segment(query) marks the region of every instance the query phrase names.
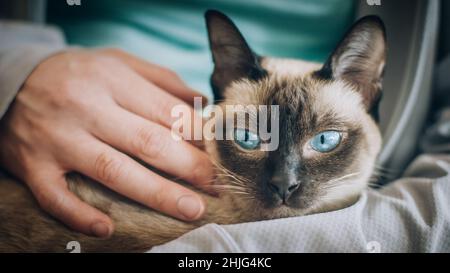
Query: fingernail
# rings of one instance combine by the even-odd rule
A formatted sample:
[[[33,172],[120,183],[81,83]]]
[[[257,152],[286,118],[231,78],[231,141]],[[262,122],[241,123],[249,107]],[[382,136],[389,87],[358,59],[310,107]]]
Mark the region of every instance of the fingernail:
[[[179,198],[177,204],[178,211],[185,217],[192,220],[196,219],[202,215],[203,211],[203,205],[198,198],[195,197],[191,195],[186,195]]]
[[[109,237],[111,232],[111,230],[108,225],[102,222],[97,222],[91,226],[91,230],[94,235],[98,237],[105,238]]]

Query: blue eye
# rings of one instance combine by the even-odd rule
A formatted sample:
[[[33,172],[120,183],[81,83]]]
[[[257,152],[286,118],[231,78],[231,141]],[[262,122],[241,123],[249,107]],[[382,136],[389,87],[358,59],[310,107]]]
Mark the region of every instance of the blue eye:
[[[235,129],[234,135],[234,139],[237,144],[244,149],[249,150],[254,150],[258,148],[259,148],[261,141],[258,135],[247,130],[243,129]]]
[[[339,132],[333,131],[326,131],[316,135],[310,142],[310,146],[315,150],[322,153],[326,153],[331,151],[337,147],[340,144],[341,140],[341,135]]]

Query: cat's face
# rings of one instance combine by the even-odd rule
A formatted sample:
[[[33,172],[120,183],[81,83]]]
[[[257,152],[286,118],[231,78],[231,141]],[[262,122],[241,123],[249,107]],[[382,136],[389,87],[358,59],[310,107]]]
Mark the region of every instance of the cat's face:
[[[383,24],[377,18],[368,17],[356,23],[324,65],[299,61],[260,57],[254,54],[232,22],[222,13],[211,11],[206,16],[215,69],[211,80],[218,105],[225,109],[226,105],[279,105],[278,124],[279,131],[278,148],[272,151],[262,149],[257,132],[251,132],[247,128],[227,128],[224,134],[236,133],[238,129],[241,134],[254,137],[252,142],[240,139],[208,142],[207,149],[218,166],[218,183],[224,185],[224,194],[231,196],[238,206],[245,206],[257,218],[271,218],[292,216],[341,208],[354,202],[367,185],[381,146],[381,136],[376,122],[378,104],[381,97],[381,80],[385,59],[385,37]],[[228,113],[227,119],[235,118]]]

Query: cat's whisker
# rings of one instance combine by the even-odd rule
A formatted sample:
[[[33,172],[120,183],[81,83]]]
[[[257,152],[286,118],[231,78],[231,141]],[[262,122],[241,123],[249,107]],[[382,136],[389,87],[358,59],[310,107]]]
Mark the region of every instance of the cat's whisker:
[[[356,172],[354,173],[348,174],[338,178],[334,179],[332,179],[326,182],[326,184],[338,182],[352,177],[356,176],[360,174],[360,172]]]
[[[239,182],[244,183],[251,184],[249,179],[248,179],[237,174],[226,168],[218,162],[214,160],[212,160],[212,162],[216,167],[219,171],[221,171],[226,174],[230,177]]]
[[[251,193],[244,190],[245,189],[239,188],[225,187],[221,187],[217,189],[220,190],[218,191],[225,192],[235,194],[241,195],[242,196],[253,197]]]
[[[211,161],[216,168],[217,169],[223,171],[225,173],[229,174],[232,172],[226,168],[221,164],[215,160],[213,159],[211,159]]]
[[[351,173],[338,178],[329,180],[322,185],[321,187],[325,190],[333,189],[333,188],[345,186],[344,185],[349,181],[345,180],[356,176],[360,174],[360,172],[354,172],[356,173]]]
[[[231,178],[232,179],[227,179],[227,183],[230,184],[237,185],[235,186],[245,187],[247,183],[244,182],[237,179],[236,177],[228,175],[220,175],[219,177]]]
[[[228,189],[228,188],[233,189],[245,189],[244,187],[232,185],[214,185],[211,187],[215,188],[219,188]]]
[[[215,185],[215,188],[228,191],[233,190],[233,192],[240,194],[250,194],[250,190],[252,186],[252,184],[246,183],[243,181],[239,180],[236,176],[225,173],[219,173],[218,176],[221,177],[232,178],[227,180],[227,184]]]
[[[212,189],[221,190],[234,190],[245,191],[245,189],[241,187],[230,185],[215,185],[211,186]]]
[[[228,175],[235,178],[235,179],[241,181],[239,182],[248,183],[250,182],[250,180],[243,177],[237,174],[230,171],[229,171]]]
[[[224,173],[220,173],[220,171],[217,175],[230,177],[241,178],[233,174],[222,172]],[[239,180],[244,182],[243,180],[239,179]]]

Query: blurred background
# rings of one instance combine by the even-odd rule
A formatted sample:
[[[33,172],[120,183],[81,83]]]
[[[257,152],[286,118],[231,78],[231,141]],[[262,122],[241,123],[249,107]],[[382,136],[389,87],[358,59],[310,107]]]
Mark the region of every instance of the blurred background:
[[[450,138],[450,113],[447,109],[450,103],[450,2],[435,0],[286,0],[282,1],[262,0],[183,0],[165,1],[125,0],[0,0],[0,20],[13,20],[35,25],[53,25],[63,33],[68,46],[101,47],[118,47],[147,60],[173,69],[192,87],[211,97],[209,78],[212,66],[203,15],[207,9],[218,9],[232,18],[240,29],[250,45],[258,54],[323,62],[331,52],[352,23],[362,15],[377,14],[383,19],[387,27],[388,57],[384,86],[384,96],[381,107],[381,125],[384,136],[384,148],[378,161],[386,168],[385,179],[389,180],[401,175],[405,167],[419,152],[450,151],[450,147],[442,147]]]

